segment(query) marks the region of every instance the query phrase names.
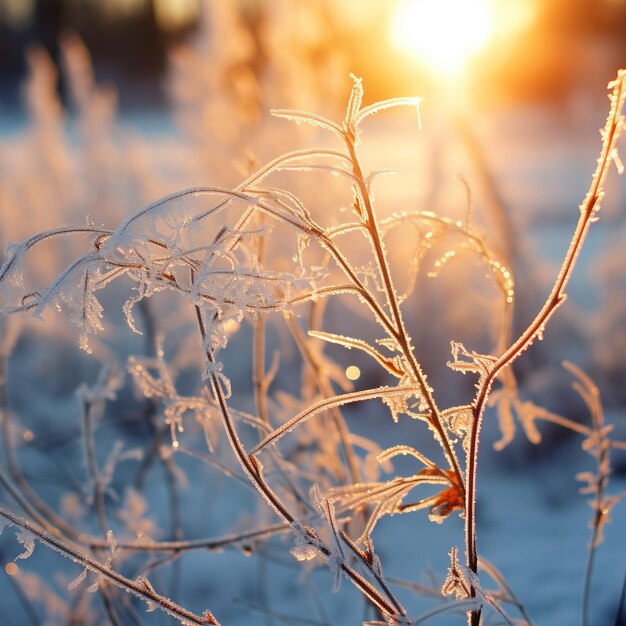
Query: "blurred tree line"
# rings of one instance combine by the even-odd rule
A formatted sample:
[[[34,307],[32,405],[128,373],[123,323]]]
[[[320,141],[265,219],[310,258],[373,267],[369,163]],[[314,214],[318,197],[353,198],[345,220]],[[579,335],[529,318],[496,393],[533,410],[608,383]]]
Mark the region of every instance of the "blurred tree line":
[[[66,31],[78,33],[90,50],[98,79],[115,83],[119,91],[121,107],[165,104],[162,79],[167,67],[168,48],[194,32],[202,2],[220,2],[216,0],[0,0],[0,110],[19,106],[21,82],[26,72],[25,51],[34,44],[42,45],[54,60],[58,59],[58,39]],[[484,96],[516,101],[554,101],[574,87],[581,74],[601,74],[597,80],[605,80],[604,73],[596,67],[604,63],[608,80],[618,66],[626,66],[626,0],[535,0],[536,14],[531,29],[520,34],[515,44],[500,54],[490,54],[482,64],[477,84]],[[328,25],[329,40],[345,55],[353,72],[366,76],[371,97],[387,97],[406,92],[408,75],[410,89],[417,83],[421,94],[429,78],[391,49],[385,31],[394,3],[388,0],[318,0]],[[242,14],[252,33],[263,19],[264,10],[276,0],[240,0]],[[59,87],[63,91],[62,74]]]
[[[99,78],[113,82],[119,87],[122,105],[156,104],[163,100],[159,79],[165,71],[168,46],[192,32],[201,0],[151,0],[0,0],[0,107],[20,105],[19,86],[26,72],[25,54],[30,46],[37,45],[44,47],[55,62],[59,60],[59,39],[67,32],[79,34],[89,49]],[[60,93],[64,93],[62,72],[59,78]]]

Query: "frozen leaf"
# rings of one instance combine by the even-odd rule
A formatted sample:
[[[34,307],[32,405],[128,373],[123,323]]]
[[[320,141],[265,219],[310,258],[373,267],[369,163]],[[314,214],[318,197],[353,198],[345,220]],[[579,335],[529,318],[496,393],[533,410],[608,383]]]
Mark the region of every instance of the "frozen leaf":
[[[346,558],[343,550],[343,540],[340,533],[336,517],[334,505],[331,500],[325,498],[322,494],[318,484],[315,482],[311,489],[311,499],[325,520],[329,532],[330,540],[330,550],[324,557],[327,564],[333,576],[334,582],[332,591],[334,593],[339,590],[342,577],[344,573],[345,559]]]
[[[441,591],[443,595],[448,596],[454,594],[457,600],[469,598],[470,596],[469,590],[471,587],[458,563],[458,547],[452,547],[450,554],[450,566],[448,570],[447,576],[443,584]]]
[[[406,406],[407,398],[420,393],[420,388],[416,387],[384,387],[352,392],[335,396],[316,402],[271,433],[249,453],[255,455],[268,445],[276,441],[292,430],[298,425],[313,416],[321,412],[352,403],[375,399],[387,400],[396,397],[401,398],[402,407]]]
[[[428,467],[411,476],[395,478],[387,482],[371,483],[358,483],[353,485],[334,487],[328,490],[328,500],[338,504],[340,510],[361,510],[368,505],[375,505],[358,541],[368,541],[379,519],[386,515],[405,513],[426,509],[430,510],[429,518],[433,521],[440,522],[452,512],[463,508],[463,498],[462,491],[455,481],[454,473],[440,469],[418,455],[420,461],[428,463]],[[403,503],[404,499],[416,487],[425,484],[445,485],[444,489],[438,494],[424,498],[408,504]],[[399,454],[404,453],[396,448],[390,449]]]
[[[468,351],[460,342],[451,341],[451,349],[453,360],[446,365],[452,369],[464,374],[469,372],[478,374],[481,381],[485,379],[498,359],[490,355],[480,354],[474,351]]]
[[[223,372],[223,366],[222,362],[216,362],[207,359],[205,363],[205,371],[202,376],[204,380],[212,379],[215,383],[215,384],[220,386],[222,393],[226,399],[230,398],[232,392],[230,380]]]
[[[16,536],[17,541],[24,547],[24,552],[18,555],[14,560],[21,559],[26,559],[31,556],[34,550],[35,544],[35,536],[29,531],[25,529],[21,529],[17,531]]]
[[[387,449],[381,452],[377,455],[377,459],[381,464],[399,455],[404,456],[412,456],[422,462],[427,467],[435,469],[436,465],[416,449],[410,446],[401,444]]]
[[[407,415],[414,419],[419,419],[426,420],[428,416],[428,406],[422,394],[421,387],[416,386],[412,377],[407,374],[403,374],[395,389],[398,393],[381,395],[382,401],[387,405],[391,413],[394,422],[398,423],[400,415]],[[412,408],[417,408],[418,412],[413,411]],[[404,365],[400,369],[405,370]]]
[[[68,590],[71,591],[75,590],[86,578],[89,570],[85,567],[78,576],[68,584]]]
[[[453,512],[458,510],[463,512],[464,508],[464,499],[463,492],[459,485],[453,484],[436,495],[430,507],[429,519],[437,523],[442,523],[443,520]]]
[[[113,561],[119,554],[119,550],[117,544],[117,542],[112,531],[113,530],[108,530],[106,536],[107,542],[109,545],[110,550],[110,554],[107,558],[106,563],[106,567],[110,568]]]
[[[469,447],[469,436],[471,432],[471,428],[474,421],[474,408],[470,405],[465,405],[454,407],[444,410],[441,415],[444,421],[451,432],[462,441],[463,447],[467,453]]]
[[[358,124],[357,117],[362,103],[364,92],[362,83],[362,79],[352,74],[350,74],[353,84],[346,111],[345,119],[345,123],[347,127],[355,130]]]
[[[60,308],[62,303],[67,307],[70,320],[78,326],[81,332],[80,341],[81,346],[85,351],[90,352],[87,342],[87,336],[103,329],[102,320],[102,308],[94,293],[102,287],[101,274],[98,265],[103,261],[99,252],[89,252],[72,262],[38,298],[32,314],[35,318],[40,318],[46,308],[53,306]]]
[[[371,356],[389,372],[399,378],[403,376],[404,372],[400,370],[397,362],[397,358],[391,359],[383,357],[376,349],[363,340],[321,331],[309,331],[310,336],[332,343],[340,345],[348,349],[354,348],[362,351]]]
[[[329,130],[341,138],[342,136],[342,129],[335,123],[327,119],[315,114],[304,112],[289,110],[278,109],[274,110],[271,110],[271,114],[276,117],[284,118],[298,123],[302,122]]]

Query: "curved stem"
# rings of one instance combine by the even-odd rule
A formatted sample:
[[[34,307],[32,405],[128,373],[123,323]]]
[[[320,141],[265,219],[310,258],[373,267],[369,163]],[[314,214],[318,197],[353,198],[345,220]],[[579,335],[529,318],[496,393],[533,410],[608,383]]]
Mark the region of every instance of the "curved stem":
[[[421,394],[428,405],[430,415],[429,422],[437,434],[450,468],[455,474],[459,488],[463,489],[463,477],[457,457],[442,422],[439,409],[432,394],[431,389],[426,382],[426,378],[419,364],[416,359],[407,333],[391,276],[381,236],[369,193],[355,145],[353,133],[345,132],[344,137],[347,148],[351,158],[356,181],[367,219],[367,226],[381,276],[383,280],[387,304],[392,316],[393,324],[392,335],[397,341],[407,362],[411,368],[413,377],[417,382],[421,390]]]
[[[92,572],[147,602],[156,604],[158,607],[181,621],[185,621],[200,626],[208,624],[219,626],[218,621],[206,610],[203,617],[197,616],[156,592],[145,579],[138,581],[128,579],[106,565],[81,552],[73,546],[58,539],[25,519],[19,517],[0,504],[0,516],[10,524],[26,531],[35,536],[38,540],[59,553]]]
[[[580,208],[581,214],[572,237],[571,242],[552,289],[542,308],[531,323],[515,342],[499,357],[481,383],[474,404],[474,418],[470,435],[470,443],[467,454],[466,479],[465,537],[467,566],[473,573],[477,573],[478,559],[476,544],[476,483],[477,457],[479,438],[485,406],[492,386],[501,371],[510,366],[537,338],[541,338],[547,324],[556,311],[566,299],[566,289],[577,261],[578,256],[591,225],[600,206],[603,195],[603,186],[610,164],[614,157],[615,143],[621,129],[621,111],[624,101],[624,82],[626,78],[626,72],[620,71],[614,84],[611,99],[612,106],[604,129],[602,150],[590,188]],[[470,619],[471,626],[477,626],[480,619],[480,611],[472,611]]]
[[[292,526],[300,525],[280,498],[272,489],[263,476],[260,465],[253,456],[249,455],[240,439],[228,407],[221,383],[216,373],[211,371],[209,378],[213,395],[219,407],[228,440],[235,455],[248,477],[276,514]],[[350,580],[379,611],[395,621],[398,615],[406,615],[406,611],[400,605],[396,606],[393,599],[387,599],[369,582],[344,562],[338,566]],[[303,528],[308,541],[326,557],[331,556],[331,552],[313,529],[307,526]],[[196,304],[195,308],[197,321],[204,345],[206,343],[207,329],[200,308]],[[210,363],[215,363],[215,356],[207,350],[207,357]],[[362,563],[370,572],[373,567],[364,559]]]

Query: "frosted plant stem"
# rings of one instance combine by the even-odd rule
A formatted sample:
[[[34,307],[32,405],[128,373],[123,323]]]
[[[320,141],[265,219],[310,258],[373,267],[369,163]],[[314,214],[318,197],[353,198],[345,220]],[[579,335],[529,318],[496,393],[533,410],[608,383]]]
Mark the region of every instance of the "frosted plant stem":
[[[262,474],[260,466],[254,457],[248,454],[240,439],[225,398],[220,381],[214,371],[210,373],[210,384],[213,395],[220,409],[227,437],[234,453],[246,474],[276,514],[292,526],[296,525],[296,520],[278,496],[267,483]],[[406,612],[403,607],[396,602],[394,598],[387,599],[367,580],[344,562],[338,565],[350,580],[380,612],[397,622],[397,616],[405,616]],[[308,541],[326,557],[331,556],[331,552],[312,528],[306,527],[305,531]],[[196,304],[195,309],[198,324],[204,345],[206,345],[207,331],[200,307]],[[373,574],[374,570],[366,560],[361,560],[362,564]],[[210,363],[215,363],[215,356],[207,350],[207,357]]]
[[[87,399],[83,399],[82,406],[82,413],[84,430],[85,450],[89,475],[93,488],[94,505],[101,531],[105,539],[109,528],[106,512],[105,495],[96,456],[94,432],[94,417],[93,413],[95,409],[94,403]]]
[[[383,309],[358,277],[346,258],[340,253],[331,239],[325,233],[321,232],[314,235],[319,237],[320,241],[332,256],[339,266],[349,279],[353,285],[357,293],[369,307],[381,324],[392,337],[396,337],[396,328]]]
[[[614,626],[622,626],[624,623],[624,617],[626,609],[626,572],[621,587],[620,596],[618,602]]]
[[[601,541],[601,530],[610,511],[610,507],[605,501],[605,493],[608,486],[611,469],[610,464],[610,446],[605,429],[604,413],[599,390],[583,372],[568,362],[563,362],[564,367],[578,378],[579,382],[575,383],[575,387],[587,405],[591,415],[593,429],[593,433],[589,435],[587,442],[595,442],[586,449],[594,456],[597,464],[597,472],[594,477],[592,488],[595,496],[592,508],[594,513],[591,525],[592,533],[585,572],[582,607],[582,626],[590,626],[590,597],[597,546]]]
[[[536,407],[535,410],[537,413],[537,419],[538,419],[555,424],[572,431],[588,437],[592,435],[592,430],[586,426],[575,421],[540,407]]]
[[[259,418],[264,423],[269,424],[269,413],[267,403],[267,394],[270,381],[266,375],[265,368],[265,336],[266,320],[264,316],[260,316],[255,320],[253,332],[254,347],[253,354],[253,376],[254,394],[256,407]]]
[[[178,489],[173,455],[158,454],[163,444],[163,434],[159,427],[158,420],[158,406],[155,398],[145,398],[144,413],[147,423],[152,427],[155,446],[153,449],[158,456],[163,468],[165,476],[169,502],[170,524],[170,537],[174,540],[179,540],[183,538],[183,527],[181,515],[180,498]],[[159,348],[160,350],[156,320],[148,299],[143,299],[137,304],[143,317],[145,328],[144,333],[145,337],[144,352],[147,358],[156,358]],[[170,587],[170,595],[175,599],[179,598],[180,590],[181,572],[182,564],[178,559],[173,565],[171,572]],[[150,468],[146,466],[146,473]]]
[[[65,535],[73,540],[77,540],[80,533],[58,516],[55,511],[46,504],[31,487],[24,477],[18,462],[13,443],[10,420],[11,416],[7,406],[5,385],[8,354],[0,354],[0,425],[2,433],[6,463],[9,474],[16,487],[7,488],[15,498],[15,493],[19,492],[19,504],[29,515],[44,527],[49,529],[55,526]],[[0,482],[6,487],[10,481],[3,470],[0,474]]]
[[[457,479],[457,485],[463,489],[463,477],[457,457],[440,417],[440,413],[430,388],[426,383],[425,376],[415,358],[405,327],[389,268],[381,237],[370,196],[356,150],[354,134],[345,131],[344,136],[345,142],[351,159],[354,175],[367,216],[367,226],[373,246],[379,270],[383,280],[388,306],[391,312],[394,326],[393,336],[397,340],[419,386],[430,411],[429,421],[439,436],[443,450],[450,468],[454,473]]]
[[[591,225],[595,220],[603,195],[603,186],[609,167],[615,155],[615,144],[622,126],[621,112],[624,102],[624,82],[626,78],[626,71],[621,70],[612,85],[611,108],[602,136],[603,140],[601,155],[588,192],[580,208],[580,216],[569,247],[551,292],[537,316],[520,336],[497,360],[480,385],[474,404],[474,418],[471,430],[466,469],[465,534],[467,566],[472,573],[477,574],[478,558],[476,543],[476,480],[478,444],[484,410],[493,384],[500,372],[511,365],[537,338],[541,338],[547,324],[566,298],[566,289],[577,261],[578,256]],[[478,626],[480,619],[480,610],[474,610],[468,616],[468,623],[472,626]],[[473,596],[476,591],[472,588]]]
[[[210,539],[203,539],[184,541],[127,541],[121,540],[117,542],[117,547],[122,550],[148,552],[172,552],[183,553],[189,551],[205,550],[209,551],[222,549],[250,539],[263,538],[276,534],[284,532],[289,529],[289,525],[283,522],[252,531]],[[32,519],[52,536],[65,540],[60,531],[43,518],[25,502],[20,498],[20,494],[10,482],[0,467],[0,483]],[[74,530],[75,537],[72,541],[79,541],[93,549],[109,549],[110,545],[107,541],[94,537],[81,534]]]
[[[42,500],[26,481],[19,466],[14,448],[10,422],[11,414],[7,406],[6,389],[7,366],[10,349],[7,345],[2,345],[0,349],[0,426],[2,433],[6,464],[10,477],[0,467],[0,482],[16,500],[23,510],[44,527],[54,531],[59,532],[54,526],[69,537],[76,539],[79,535],[73,528],[63,520]],[[11,343],[11,338],[7,339],[9,332],[5,330],[4,344]],[[16,485],[11,484],[11,478]]]
[[[109,527],[106,513],[105,494],[102,479],[97,462],[94,432],[94,412],[96,408],[94,402],[85,398],[82,403],[85,450],[90,478],[94,491],[94,502],[97,516],[101,531],[106,540]],[[121,626],[111,596],[111,590],[104,585],[99,585],[100,593],[106,613],[113,626]]]
[[[121,550],[126,550],[136,552],[147,552],[151,553],[168,552],[184,553],[190,551],[205,551],[220,550],[253,539],[262,539],[285,532],[290,528],[288,524],[282,522],[262,528],[238,534],[227,535],[211,539],[204,539],[181,541],[127,541],[121,540],[117,542],[117,547]],[[104,542],[89,539],[87,544],[92,547],[106,547]]]
[[[32,534],[42,543],[83,567],[145,601],[154,604],[159,608],[181,621],[200,626],[206,625],[219,626],[218,622],[208,610],[202,617],[188,611],[167,598],[156,593],[152,587],[143,580],[137,581],[129,579],[71,545],[60,540],[27,520],[16,515],[0,504],[0,517],[4,518],[8,523]]]
[[[588,555],[585,572],[582,608],[582,622],[583,626],[589,626],[590,622],[590,602],[591,588],[596,551],[602,519],[606,513],[603,508],[603,500],[605,487],[609,477],[599,469],[598,480],[596,486],[596,495],[594,505],[594,517],[592,521],[592,535],[589,547]],[[603,447],[598,458],[598,465],[600,469],[607,456],[607,448]]]
[[[265,368],[265,361],[266,353],[265,349],[266,329],[266,317],[261,315],[255,321],[253,328],[253,333],[254,349],[252,355],[253,363],[252,372],[255,402],[259,419],[264,423],[269,425],[269,413],[267,399],[267,395],[271,379],[266,373]],[[265,238],[261,236],[258,240],[258,249],[257,254],[259,264],[263,264],[265,260]],[[261,225],[264,220],[260,217]]]
[[[2,425],[6,463],[11,478],[20,492],[20,506],[27,505],[31,512],[24,509],[34,519],[38,519],[38,523],[44,526],[56,526],[64,535],[73,540],[78,540],[80,533],[56,514],[36,493],[24,477],[17,460],[13,446],[10,440],[10,416],[9,412],[0,408],[0,421]],[[9,478],[0,474],[0,482],[5,485]],[[35,517],[30,513],[35,511]]]
[[[34,520],[43,528],[53,536],[62,537],[61,531],[52,524],[34,508],[31,504],[15,486],[7,475],[3,467],[0,465],[0,483],[26,514]]]

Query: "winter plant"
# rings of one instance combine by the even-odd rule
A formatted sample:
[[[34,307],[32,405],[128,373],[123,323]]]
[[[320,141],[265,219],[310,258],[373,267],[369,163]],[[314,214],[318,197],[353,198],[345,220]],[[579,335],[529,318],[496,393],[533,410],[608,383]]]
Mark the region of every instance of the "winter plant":
[[[598,218],[605,180],[612,162],[622,171],[617,151],[626,91],[626,71],[609,85],[611,108],[602,136],[602,150],[569,247],[544,305],[517,338],[510,335],[515,293],[512,271],[493,251],[470,217],[457,222],[433,213],[404,211],[379,219],[373,198],[377,172],[365,172],[359,154],[362,122],[392,107],[419,108],[419,98],[398,98],[363,107],[362,80],[354,78],[344,120],[338,123],[309,112],[275,110],[274,116],[317,127],[336,140],[337,147],[301,149],[278,156],[232,189],[206,185],[172,193],[132,213],[115,230],[89,222],[45,231],[9,247],[0,272],[2,311],[43,316],[51,307],[64,311],[79,330],[81,347],[89,352],[93,336],[105,330],[105,314],[100,291],[114,282],[132,286],[123,308],[129,329],[146,337],[146,352],[128,357],[127,368],[155,434],[150,451],[117,446],[102,464],[95,434],[107,407],[124,385],[122,372],[112,364],[104,368],[96,384],[78,389],[90,505],[99,529],[96,534],[70,522],[39,497],[25,479],[11,445],[10,413],[2,407],[6,469],[0,469],[0,482],[24,513],[0,506],[0,526],[14,526],[27,559],[38,540],[84,568],[69,590],[79,589],[88,574],[102,597],[110,623],[142,622],[133,605],[120,599],[116,586],[187,624],[218,624],[219,616],[207,610],[197,615],[157,590],[147,575],[155,563],[136,570],[131,558],[139,552],[172,563],[188,551],[238,546],[253,551],[277,533],[291,536],[291,554],[307,569],[324,562],[334,578],[333,592],[347,579],[375,611],[368,624],[419,624],[445,611],[465,613],[468,625],[477,626],[488,611],[510,624],[531,620],[496,568],[478,557],[476,505],[480,431],[486,407],[497,404],[507,441],[516,415],[531,439],[538,439],[535,419],[552,421],[582,433],[586,449],[597,461],[597,472],[581,475],[593,500],[594,519],[584,603],[584,623],[590,623],[589,597],[595,550],[608,514],[620,497],[607,495],[611,450],[626,447],[610,438],[596,387],[575,365],[567,365],[593,418],[590,428],[519,399],[511,365],[545,333],[552,318],[567,298],[567,287],[589,229]],[[476,259],[499,294],[494,323],[500,328],[493,354],[480,352],[452,340],[449,368],[475,378],[474,395],[456,406],[445,405],[452,394],[431,387],[406,321],[420,268],[444,244],[447,251],[434,262],[435,275],[458,253]],[[421,616],[410,615],[386,577],[373,539],[381,517],[424,510],[434,523],[458,513],[464,520],[464,547],[450,549],[450,567],[440,593],[449,597]],[[276,517],[271,523],[212,540],[185,540],[176,492],[178,454],[191,454],[231,479],[253,487]],[[137,493],[118,514],[126,523],[121,531],[112,532],[110,487],[118,464],[133,461],[145,469],[158,457],[171,484],[172,540],[153,540]],[[198,339],[180,348],[202,353],[204,388],[195,395],[180,390],[176,350],[168,347],[167,325],[156,312],[160,306],[192,311]],[[363,405],[375,401],[377,419],[393,424],[411,418],[420,434],[407,443],[384,449],[350,431],[345,415],[348,405]],[[379,368],[376,385],[355,388],[323,348],[327,345],[360,352]],[[29,264],[35,249],[57,239],[70,240],[74,258],[49,284],[37,284],[37,267]],[[345,184],[347,210],[328,206],[324,193],[307,187],[307,176],[329,175],[331,185]],[[301,365],[296,375],[284,367],[278,350],[268,368],[266,355],[270,336],[295,350]],[[352,318],[366,318],[372,323],[334,329],[323,310],[333,306]],[[239,335],[250,342],[248,363],[227,364],[228,347]],[[409,250],[408,272],[390,261],[390,239],[399,235]],[[412,474],[382,477],[403,456],[416,468]],[[441,452],[433,459],[432,447],[418,443],[426,429]],[[520,614],[517,622],[508,616],[508,604]],[[241,369],[250,372],[251,383],[242,383]],[[496,591],[485,588],[487,577],[497,584]]]

